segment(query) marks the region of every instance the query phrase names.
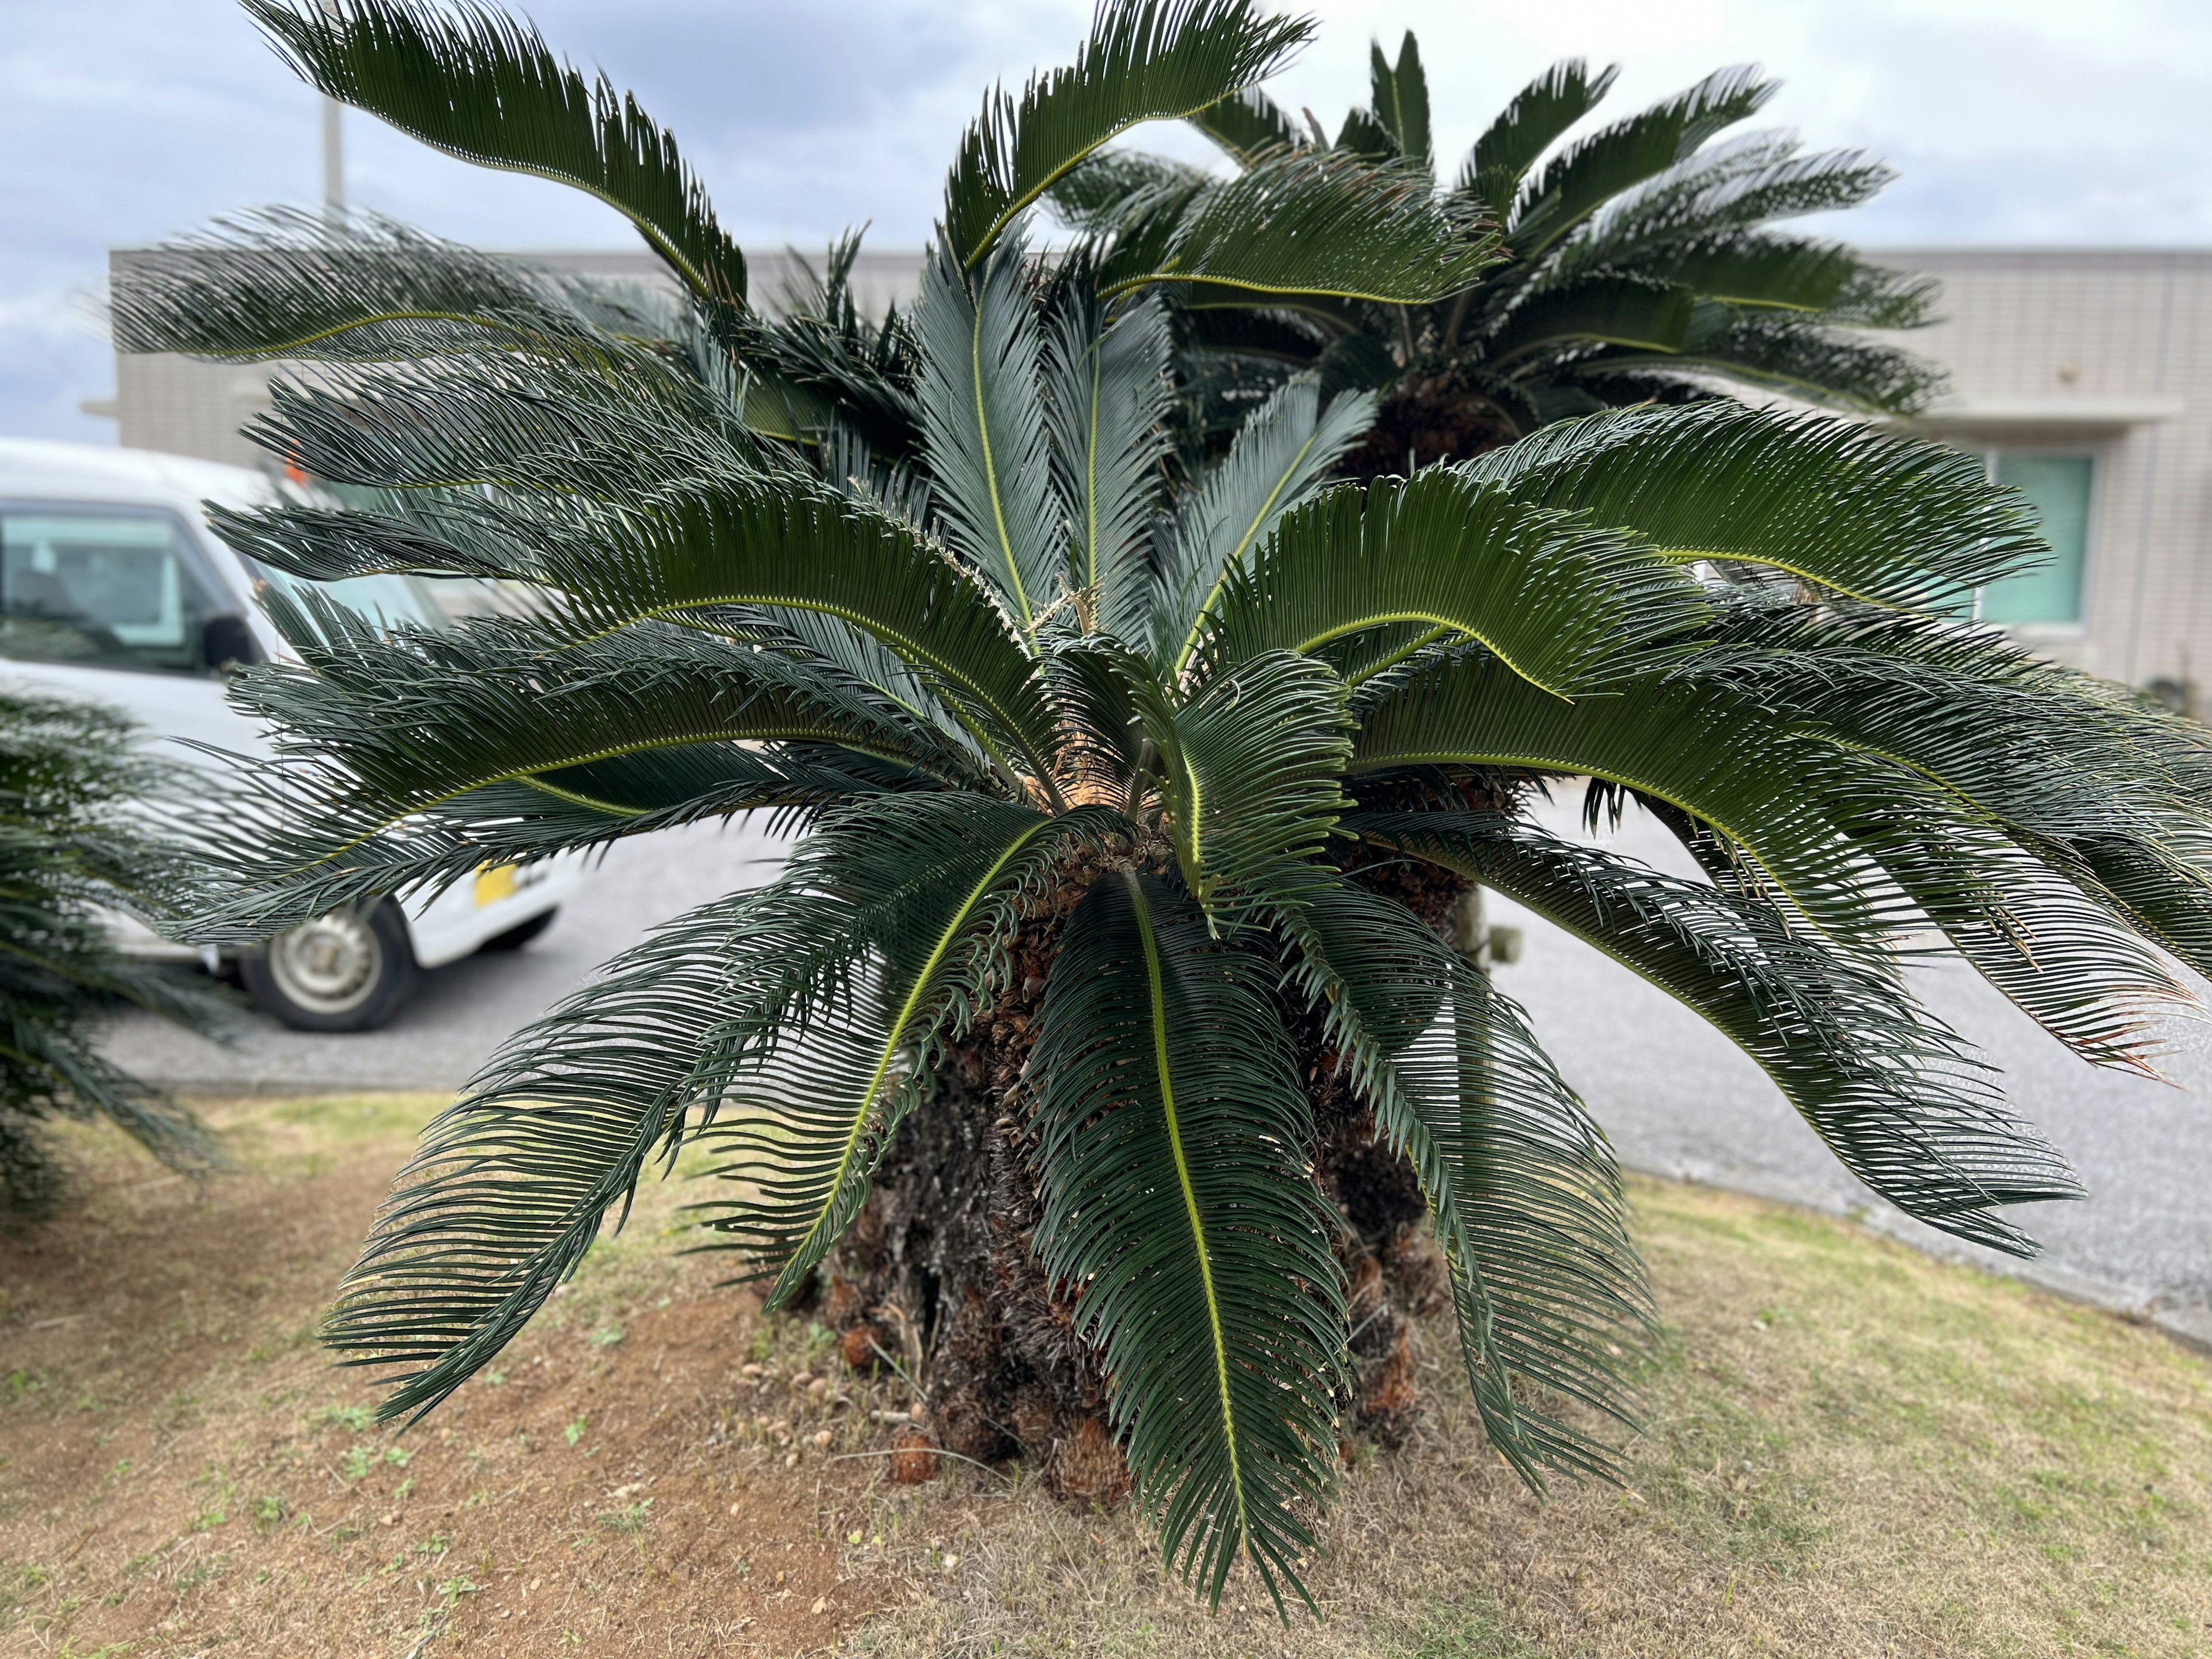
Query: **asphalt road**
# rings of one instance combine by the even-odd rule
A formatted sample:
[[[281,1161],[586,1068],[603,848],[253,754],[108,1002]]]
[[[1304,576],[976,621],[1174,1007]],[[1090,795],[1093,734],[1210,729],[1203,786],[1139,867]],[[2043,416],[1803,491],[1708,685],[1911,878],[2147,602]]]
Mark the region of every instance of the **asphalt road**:
[[[140,1017],[119,1022],[111,1049],[120,1061],[185,1093],[457,1088],[501,1041],[657,921],[772,871],[777,845],[747,830],[702,827],[617,846],[547,933],[520,954],[474,957],[429,974],[418,997],[386,1030],[355,1036],[297,1035],[252,1014],[234,1043],[222,1048]],[[2212,1308],[2212,1048],[2204,1029],[2185,1029],[2168,1068],[2179,1088],[2099,1071],[2077,1061],[1965,969],[1929,969],[1922,976],[1929,1000],[2004,1068],[2015,1104],[2069,1156],[2092,1193],[2087,1202],[2023,1209],[2020,1218],[2048,1245],[2047,1268],[2072,1289],[2110,1301]],[[1846,1174],[1747,1057],[1677,1004],[1596,952],[1494,898],[1489,919],[1527,928],[1523,959],[1498,971],[1499,986],[1528,1008],[1544,1042],[1632,1165],[1841,1209],[1863,1208],[1903,1235],[1935,1246],[1939,1240],[1887,1211]],[[1686,872],[1681,853],[1656,825],[1632,819],[1612,841],[1616,848]]]

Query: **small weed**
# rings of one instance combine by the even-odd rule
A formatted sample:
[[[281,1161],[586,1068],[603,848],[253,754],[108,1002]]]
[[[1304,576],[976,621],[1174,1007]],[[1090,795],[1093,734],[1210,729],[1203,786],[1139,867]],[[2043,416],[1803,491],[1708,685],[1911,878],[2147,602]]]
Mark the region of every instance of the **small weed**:
[[[43,1389],[46,1380],[40,1374],[21,1368],[10,1370],[0,1384],[0,1393],[9,1405],[17,1403]]]
[[[265,1532],[272,1529],[284,1520],[289,1513],[289,1505],[282,1496],[275,1494],[264,1494],[255,1501],[253,1514],[256,1527]]]
[[[566,1442],[571,1448],[579,1443],[586,1431],[588,1419],[587,1415],[580,1415],[565,1426],[562,1432]]]
[[[594,1329],[587,1339],[594,1346],[607,1347],[620,1344],[625,1339],[625,1331],[618,1325],[605,1325]]]
[[[653,1500],[648,1498],[613,1510],[601,1512],[595,1517],[601,1525],[627,1534],[634,1534],[642,1530],[653,1507]]]
[[[368,1432],[371,1425],[371,1413],[365,1407],[356,1406],[332,1406],[323,1407],[311,1420],[318,1425],[335,1425],[356,1433]]]

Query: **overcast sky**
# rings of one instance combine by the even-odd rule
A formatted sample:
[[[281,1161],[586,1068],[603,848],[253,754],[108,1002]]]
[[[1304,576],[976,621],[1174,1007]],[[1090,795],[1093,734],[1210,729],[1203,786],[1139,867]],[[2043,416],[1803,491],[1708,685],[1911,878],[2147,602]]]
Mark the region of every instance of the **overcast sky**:
[[[1333,130],[1347,104],[1364,100],[1368,41],[1417,31],[1431,78],[1439,155],[1457,157],[1510,94],[1555,58],[1578,54],[1624,67],[1604,113],[1617,116],[1727,63],[1756,60],[1788,83],[1762,122],[1796,128],[1814,144],[1865,146],[1890,158],[1905,177],[1882,200],[1832,227],[1867,244],[2212,244],[2212,6],[2198,0],[1323,0],[1318,40],[1271,88],[1289,106],[1310,106]],[[314,200],[321,189],[317,107],[229,0],[0,0],[0,434],[112,441],[112,423],[80,414],[79,401],[110,393],[113,371],[95,308],[109,247],[149,243],[241,205]],[[1085,31],[1090,8],[1078,0],[542,0],[529,9],[557,48],[635,89],[706,179],[723,221],[747,246],[817,246],[847,225],[872,221],[875,245],[915,246],[927,236],[944,167],[987,82],[1066,59]],[[470,169],[349,112],[345,135],[351,199],[442,233],[493,247],[626,246],[632,235],[611,211],[553,185]]]

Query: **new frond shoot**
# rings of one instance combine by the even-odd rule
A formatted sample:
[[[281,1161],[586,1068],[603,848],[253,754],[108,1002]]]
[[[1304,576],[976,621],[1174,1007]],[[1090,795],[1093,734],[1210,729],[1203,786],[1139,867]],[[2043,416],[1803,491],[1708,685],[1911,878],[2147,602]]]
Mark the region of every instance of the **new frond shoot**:
[[[317,326],[374,341],[341,374],[282,397],[258,434],[365,493],[220,520],[220,531],[311,590],[274,611],[297,661],[250,670],[234,695],[277,735],[198,935],[250,939],[325,907],[699,820],[765,811],[793,840],[780,874],[696,903],[504,1047],[404,1172],[324,1333],[343,1359],[386,1371],[387,1418],[431,1411],[513,1338],[653,1175],[689,1156],[714,1176],[697,1218],[779,1306],[813,1302],[863,1364],[900,1346],[924,1431],[963,1458],[1023,1456],[1064,1495],[1141,1504],[1171,1562],[1211,1599],[1241,1570],[1291,1604],[1347,1438],[1399,1439],[1419,1408],[1415,1318],[1449,1322],[1488,1437],[1528,1480],[1619,1474],[1638,1346],[1654,1318],[1612,1149],[1518,1009],[1460,949],[1455,918],[1471,884],[1494,885],[1654,982],[1741,1044],[1867,1188],[1932,1225],[2009,1251],[2033,1249],[2011,1207],[2077,1190],[1966,1040],[1918,1004],[1901,969],[1940,939],[2090,1063],[2149,1068],[2152,1016],[2189,997],[2170,961],[2212,969],[2212,750],[2199,729],[1961,619],[1954,596],[2042,556],[2027,507],[1954,454],[1833,418],[1705,402],[1586,412],[1483,457],[1363,482],[1378,399],[1341,372],[1370,327],[1479,384],[1509,428],[1638,346],[1544,339],[1531,318],[1669,318],[1670,294],[1762,315],[1872,291],[1832,250],[1763,240],[1765,218],[1856,199],[1880,181],[1863,161],[1710,141],[1767,95],[1757,77],[1729,74],[1545,160],[1610,80],[1567,64],[1526,91],[1477,148],[1469,179],[1438,194],[1419,52],[1376,56],[1376,105],[1333,147],[1307,143],[1253,87],[1304,31],[1228,0],[1107,4],[1076,64],[993,100],[957,159],[916,309],[865,325],[825,279],[799,333],[732,308],[704,198],[634,143],[629,210],[712,279],[652,344],[607,309],[465,251],[380,229],[363,264],[319,247],[313,283],[254,243],[181,279],[159,264],[118,297],[136,348],[263,356]],[[520,25],[386,0],[347,0],[333,22],[259,7],[307,71],[459,150],[606,186],[629,103],[579,92]],[[1317,361],[1253,400],[1213,453],[1184,442],[1177,292],[1265,285],[1273,269],[1311,302]],[[1215,183],[1153,168],[1151,205],[1103,239],[1043,252],[1028,216],[1115,132],[1161,115],[1194,115],[1248,167]],[[311,589],[378,569],[501,580],[532,600],[438,633],[369,624]],[[1552,832],[1534,803],[1583,783],[1678,833],[1705,874],[1684,881]],[[1480,343],[1511,337],[1525,376],[1482,368]],[[1495,237],[1540,252],[1492,268]]]

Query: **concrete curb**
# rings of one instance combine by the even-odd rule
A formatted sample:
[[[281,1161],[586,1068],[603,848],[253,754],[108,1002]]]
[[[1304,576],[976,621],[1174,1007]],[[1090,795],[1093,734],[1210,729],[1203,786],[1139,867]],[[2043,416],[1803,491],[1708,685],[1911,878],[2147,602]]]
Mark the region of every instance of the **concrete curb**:
[[[2134,1322],[2152,1325],[2186,1348],[2212,1356],[2212,1306],[2175,1301],[2140,1287],[2077,1272],[2056,1263],[2010,1257],[1941,1233],[1871,1195],[1853,1198],[1820,1185],[1752,1169],[1689,1160],[1666,1161],[1623,1158],[1624,1167],[1653,1176],[1734,1191],[1856,1221],[1937,1259],[1965,1263],[2025,1282],[2067,1300],[2113,1312]]]

